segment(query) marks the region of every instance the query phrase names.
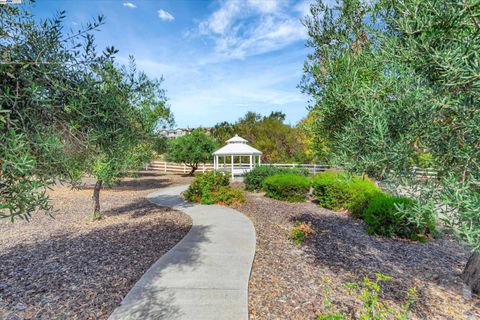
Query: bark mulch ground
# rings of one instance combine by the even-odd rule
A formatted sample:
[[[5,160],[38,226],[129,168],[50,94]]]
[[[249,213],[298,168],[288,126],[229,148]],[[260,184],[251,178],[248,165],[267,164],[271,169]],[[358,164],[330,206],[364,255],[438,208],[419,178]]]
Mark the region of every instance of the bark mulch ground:
[[[115,188],[101,190],[101,202],[104,219],[97,222],[89,222],[86,216],[91,210],[91,201],[93,181],[86,180],[86,186],[79,190],[72,190],[66,186],[57,185],[50,193],[55,210],[52,218],[41,213],[34,214],[30,222],[17,220],[14,224],[0,219],[0,319],[106,319],[134,284],[153,263],[184,237],[191,227],[191,219],[186,215],[177,211],[159,207],[148,202],[144,196],[156,189],[170,185],[190,182],[192,178],[173,175],[164,175],[149,171],[139,173],[139,177],[123,179]]]
[[[247,202],[236,209],[247,215],[254,223],[257,235],[257,250],[249,286],[249,306],[251,319],[313,319],[324,307],[324,290],[330,290],[334,305],[339,308],[351,309],[354,304],[343,285],[347,281],[361,281],[364,276],[374,277],[376,271],[393,277],[395,279],[383,284],[384,298],[397,306],[402,304],[407,288],[415,288],[419,291],[412,309],[412,317],[418,319],[480,319],[480,303],[478,298],[469,299],[463,295],[463,285],[459,276],[468,258],[468,250],[455,242],[447,239],[434,240],[427,243],[418,243],[402,240],[371,236],[366,233],[362,221],[353,219],[347,213],[338,213],[320,208],[312,203],[291,204],[267,198],[260,194],[248,193]],[[312,237],[300,246],[295,245],[287,236],[287,230],[296,220],[310,222],[315,231]]]

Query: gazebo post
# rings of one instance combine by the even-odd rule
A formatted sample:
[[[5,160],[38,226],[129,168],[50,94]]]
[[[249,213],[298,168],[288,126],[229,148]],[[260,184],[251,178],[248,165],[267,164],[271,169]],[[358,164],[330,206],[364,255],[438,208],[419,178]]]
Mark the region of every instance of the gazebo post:
[[[260,167],[261,163],[261,155],[259,155],[258,158],[258,164]]]
[[[249,162],[250,168],[251,170],[253,166],[253,162],[252,157],[254,156],[250,155],[249,158]]]
[[[224,161],[223,170],[225,173],[226,167],[226,157],[224,154]]]
[[[234,157],[232,153],[231,158],[231,171],[232,181],[234,178]]]

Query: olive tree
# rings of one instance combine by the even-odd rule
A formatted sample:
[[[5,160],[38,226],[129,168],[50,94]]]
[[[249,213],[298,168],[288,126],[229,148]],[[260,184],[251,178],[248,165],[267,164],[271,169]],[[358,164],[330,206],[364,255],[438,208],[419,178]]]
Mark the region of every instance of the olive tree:
[[[467,241],[476,253],[480,248],[480,165],[480,114],[479,109],[480,71],[480,38],[479,25],[480,3],[471,1],[391,0],[368,2],[356,0],[345,0],[333,7],[328,7],[319,1],[311,7],[311,16],[305,20],[309,35],[309,44],[314,50],[305,64],[305,76],[301,87],[313,98],[312,112],[314,117],[313,134],[319,137],[326,137],[334,161],[349,171],[374,177],[415,191],[419,204],[410,210],[418,211],[437,209],[438,217],[461,239]],[[437,180],[420,183],[412,176],[411,167],[422,152],[431,155],[433,163],[440,171]],[[465,269],[464,278],[475,292],[480,292],[480,256],[474,252]]]
[[[476,1],[463,1],[447,0],[443,1],[385,0],[380,2],[382,18],[388,29],[395,33],[395,37],[391,37],[389,56],[408,66],[420,78],[431,93],[428,100],[428,119],[419,124],[420,141],[432,155],[436,165],[441,171],[439,181],[432,184],[426,191],[432,193],[432,200],[443,205],[439,207],[443,222],[462,239],[467,241],[474,251],[464,271],[463,278],[475,293],[480,293],[480,198],[480,26],[480,3]]]
[[[61,12],[46,20],[36,20],[28,11],[26,6],[0,5],[0,217],[8,217],[13,221],[16,217],[28,219],[33,211],[51,209],[45,190],[53,184],[55,179],[76,180],[74,175],[76,171],[67,157],[83,145],[81,137],[73,135],[69,125],[71,117],[67,104],[69,97],[78,91],[78,70],[86,67],[91,57],[80,49],[85,48],[84,37],[103,23],[103,18],[99,17],[76,32],[69,34],[62,33],[62,24],[65,14]]]
[[[65,33],[63,29],[65,15],[62,11],[51,19],[37,20],[28,11],[28,6],[5,6],[0,6],[0,45],[1,51],[0,86],[0,139],[2,143],[0,150],[0,217],[27,218],[36,210],[48,211],[51,207],[45,190],[59,178],[77,184],[84,173],[92,175],[97,179],[93,194],[93,215],[98,218],[100,211],[99,193],[103,184],[111,184],[129,170],[148,160],[152,153],[156,128],[163,121],[168,122],[172,119],[159,81],[150,79],[143,73],[136,70],[133,60],[128,68],[115,63],[116,48],[110,47],[97,53],[93,33],[103,22],[102,16],[73,33]]]
[[[196,170],[197,170],[200,163],[204,163],[212,159],[212,153],[215,151],[216,145],[212,137],[210,137],[203,129],[199,128],[194,130],[190,133],[171,140],[167,146],[166,160],[178,163],[183,163],[191,168],[189,175],[193,175]]]
[[[150,79],[142,72],[137,72],[132,59],[129,68],[116,66],[112,56],[93,66],[91,72],[85,74],[83,79],[86,90],[71,98],[69,104],[72,113],[78,114],[71,123],[73,128],[84,138],[85,147],[78,155],[79,166],[88,174],[96,178],[93,194],[93,215],[94,219],[101,217],[100,203],[100,191],[103,185],[112,185],[129,170],[141,168],[153,156],[154,136],[162,121],[169,121],[171,117],[160,81]]]

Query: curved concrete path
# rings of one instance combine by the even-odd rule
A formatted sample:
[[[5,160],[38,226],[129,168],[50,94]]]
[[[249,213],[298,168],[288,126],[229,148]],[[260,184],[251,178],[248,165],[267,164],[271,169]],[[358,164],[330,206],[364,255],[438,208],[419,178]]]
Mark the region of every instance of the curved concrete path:
[[[180,242],[158,260],[150,268],[135,285],[109,319],[210,319],[248,319],[248,283],[255,252],[256,237],[252,221],[234,209],[215,205],[199,205],[185,202],[179,195],[189,186],[177,186],[163,189],[148,195],[150,201],[159,205],[173,208],[187,213],[192,219],[192,228]]]

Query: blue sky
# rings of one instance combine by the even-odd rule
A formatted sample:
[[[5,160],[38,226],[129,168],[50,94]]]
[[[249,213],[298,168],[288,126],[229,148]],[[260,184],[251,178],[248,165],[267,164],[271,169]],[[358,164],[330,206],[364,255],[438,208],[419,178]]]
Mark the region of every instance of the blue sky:
[[[190,0],[153,1],[139,0],[117,1],[58,1],[38,0],[32,12],[39,17],[49,17],[58,10],[67,10],[66,27],[75,29],[99,14],[105,15],[106,23],[95,36],[100,49],[110,44],[119,49],[118,62],[126,63],[129,55],[133,55],[139,68],[152,77],[164,77],[163,87],[167,90],[167,96],[178,127],[212,126],[221,121],[235,121],[249,110],[268,115],[272,111],[283,111],[287,116],[287,121],[293,124],[305,116],[308,98],[297,87],[301,79],[303,63],[309,51],[305,46],[306,32],[299,19],[308,13],[310,0],[224,0],[210,1]]]

